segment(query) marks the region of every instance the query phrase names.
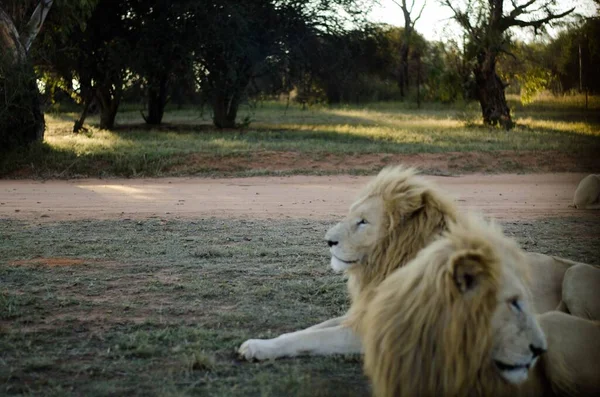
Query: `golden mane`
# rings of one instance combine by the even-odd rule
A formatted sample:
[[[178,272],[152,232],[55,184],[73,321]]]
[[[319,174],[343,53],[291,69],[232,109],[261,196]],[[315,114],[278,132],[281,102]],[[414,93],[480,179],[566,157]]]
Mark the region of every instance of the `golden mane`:
[[[445,197],[445,193],[419,175],[415,169],[401,166],[385,168],[368,184],[352,207],[356,207],[369,198],[379,197],[383,200],[386,221],[382,233],[382,238],[364,262],[352,267],[348,270],[349,278],[348,285],[353,304],[358,302],[350,310],[349,324],[352,326],[358,322],[363,313],[358,297],[363,294],[367,294],[398,268],[403,266],[415,257],[419,251],[425,247],[445,230],[449,222],[456,220],[458,212],[452,200]]]
[[[468,228],[454,223],[449,225],[450,232],[420,252],[410,264],[392,275],[381,284],[367,311],[361,327],[365,352],[365,370],[373,382],[374,394],[378,396],[449,396],[486,395],[486,391],[497,391],[516,392],[516,388],[503,381],[494,369],[490,355],[492,344],[491,319],[495,308],[502,268],[493,245],[499,238],[506,240],[497,228],[487,225],[480,225],[467,218]],[[477,290],[466,292],[473,295],[466,299],[461,296],[462,292],[457,286],[457,262],[477,273]]]

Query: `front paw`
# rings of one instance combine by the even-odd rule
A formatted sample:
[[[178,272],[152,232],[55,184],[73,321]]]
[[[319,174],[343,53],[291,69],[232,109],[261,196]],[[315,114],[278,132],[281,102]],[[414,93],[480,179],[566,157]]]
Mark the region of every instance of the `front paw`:
[[[238,350],[238,354],[242,357],[249,361],[256,360],[265,360],[272,359],[277,357],[274,347],[274,342],[271,340],[251,339],[246,341],[242,344]]]

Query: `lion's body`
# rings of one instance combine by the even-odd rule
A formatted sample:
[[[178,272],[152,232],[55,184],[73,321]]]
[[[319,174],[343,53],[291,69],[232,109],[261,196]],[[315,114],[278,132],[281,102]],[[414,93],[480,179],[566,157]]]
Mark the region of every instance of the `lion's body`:
[[[573,205],[579,209],[600,209],[600,175],[591,174],[581,180],[575,192],[574,196]]]
[[[530,305],[524,273],[527,269],[527,258],[516,244],[485,223],[468,220],[461,225],[454,225],[444,237],[425,248],[406,266],[395,271],[367,297],[365,315],[359,325],[365,356],[365,371],[372,381],[374,393],[377,397],[428,396],[544,396],[552,393],[586,395],[598,391],[599,382],[596,362],[600,357],[600,329],[598,324],[554,311],[540,317],[540,321],[548,336],[549,353],[541,356],[542,362],[536,366],[537,356],[531,346],[546,346],[545,339]],[[582,368],[580,373],[572,373],[567,368]],[[464,273],[468,275],[466,287],[462,282]],[[519,369],[506,369],[520,363]],[[520,304],[513,304],[517,296]],[[575,338],[575,343],[564,343]]]
[[[332,255],[331,266],[336,270],[345,272],[348,276],[348,289],[352,304],[346,316],[330,320],[306,329],[282,335],[272,339],[251,339],[243,343],[238,352],[247,359],[267,359],[305,354],[312,355],[325,355],[339,353],[361,353],[361,345],[355,328],[364,313],[364,300],[358,298],[369,293],[398,268],[403,266],[440,235],[450,221],[458,221],[462,217],[454,203],[443,191],[416,174],[414,170],[401,167],[384,168],[366,187],[352,206],[346,219],[329,230],[326,236]],[[539,313],[555,309],[561,302],[564,275],[567,269],[577,263],[538,254],[531,254],[531,274],[534,282],[532,287],[535,311]]]
[[[580,266],[591,267],[588,265],[568,260],[563,258],[536,253],[526,253],[529,271],[532,278],[531,288],[533,300],[534,311],[539,314],[558,309],[561,305],[563,296],[565,273],[570,269],[576,266]]]
[[[548,395],[549,385],[557,395],[586,396],[600,396],[600,322],[587,320],[573,315],[552,311],[538,316],[539,322],[547,338],[548,352],[542,357],[541,364],[542,373],[537,373],[535,378],[525,384],[520,390],[522,396],[535,396],[534,391],[540,389],[540,384],[545,385],[545,393],[538,393],[537,395]]]

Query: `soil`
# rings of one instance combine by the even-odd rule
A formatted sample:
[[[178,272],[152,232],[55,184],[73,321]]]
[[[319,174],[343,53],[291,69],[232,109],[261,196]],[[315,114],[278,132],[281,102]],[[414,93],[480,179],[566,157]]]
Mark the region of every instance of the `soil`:
[[[51,221],[86,219],[139,219],[152,218],[171,219],[175,218],[192,219],[213,217],[230,218],[278,219],[295,218],[318,219],[335,219],[344,215],[361,188],[372,177],[338,175],[326,176],[259,177],[222,179],[188,178],[136,179],[101,179],[36,181],[26,180],[0,180],[0,218]],[[570,206],[577,184],[586,175],[577,173],[555,173],[518,175],[510,174],[485,175],[477,174],[455,177],[429,176],[425,177],[438,183],[457,199],[460,207],[478,210],[500,219],[515,220],[562,216],[600,216],[600,212],[576,210]]]
[[[600,162],[596,153],[591,151],[576,153],[553,151],[517,151],[506,150],[489,152],[456,152],[400,154],[380,153],[351,155],[339,154],[308,155],[304,153],[294,152],[264,151],[249,153],[242,156],[230,156],[223,158],[194,153],[188,156],[179,164],[163,171],[168,174],[188,174],[195,169],[209,169],[213,172],[226,174],[247,170],[261,170],[274,172],[305,171],[333,172],[348,171],[371,171],[376,170],[387,164],[409,164],[434,174],[485,172],[491,173],[506,172],[590,172],[598,169]]]
[[[87,262],[81,259],[71,258],[35,258],[30,260],[20,260],[14,261],[9,263],[10,266],[28,265],[35,265],[52,267],[59,266],[71,266],[82,265]]]

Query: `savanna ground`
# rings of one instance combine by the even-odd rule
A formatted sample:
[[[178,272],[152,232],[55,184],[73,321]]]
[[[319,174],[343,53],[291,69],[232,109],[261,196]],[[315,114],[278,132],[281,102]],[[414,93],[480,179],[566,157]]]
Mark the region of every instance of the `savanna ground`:
[[[366,396],[370,390],[357,356],[286,359],[261,363],[249,363],[238,360],[234,349],[249,337],[273,337],[344,313],[348,304],[343,278],[329,270],[329,254],[321,238],[340,213],[307,219],[279,217],[177,217],[172,214],[124,215],[98,221],[99,211],[88,210],[87,219],[26,214],[17,207],[19,198],[1,205],[10,211],[0,211],[0,394],[71,395]],[[384,164],[407,161],[435,174],[555,171],[598,171],[600,136],[599,104],[595,98],[591,111],[580,110],[580,104],[548,102],[516,109],[518,128],[509,132],[474,125],[477,109],[430,105],[421,110],[379,104],[364,108],[287,109],[272,103],[253,110],[254,123],[243,131],[217,132],[207,126],[208,119],[188,110],[168,112],[166,126],[149,131],[139,124],[139,112],[125,112],[119,116],[120,127],[115,131],[99,131],[92,126],[86,135],[71,135],[71,114],[50,115],[47,143],[0,159],[2,176],[14,178],[51,178],[135,176],[232,176],[335,173],[372,173]],[[518,208],[523,217],[502,220],[507,233],[517,238],[525,249],[600,265],[600,217],[595,213],[548,209],[545,216],[525,217],[535,204],[526,202]],[[185,200],[173,200],[173,207]]]
[[[509,100],[517,126],[509,132],[481,126],[479,105],[475,103],[463,104],[424,104],[420,110],[412,103],[379,103],[350,106],[314,106],[304,110],[298,105],[287,106],[280,102],[266,102],[240,109],[240,119],[250,119],[252,123],[244,129],[219,131],[212,128],[209,111],[202,112],[197,108],[169,109],[161,127],[148,127],[143,124],[138,106],[128,105],[117,117],[117,128],[113,131],[95,129],[97,117],[91,117],[88,132],[77,135],[72,134],[73,121],[78,114],[65,111],[46,114],[48,127],[45,142],[28,150],[0,156],[0,177],[18,178],[141,177],[195,175],[202,176],[234,176],[349,173],[354,174],[371,174],[386,164],[410,162],[434,174],[456,174],[474,172],[536,172],[591,171],[598,169],[600,144],[600,97],[591,97],[587,109],[583,109],[583,98],[579,96],[559,98],[544,96],[532,104],[523,107],[515,96]]]
[[[192,220],[156,219],[32,223],[7,219],[0,223],[0,279],[2,283],[0,303],[0,390],[2,394],[77,395],[116,395],[315,396],[368,395],[368,385],[362,374],[359,357],[300,358],[261,363],[248,363],[237,360],[234,349],[248,337],[273,337],[282,332],[295,330],[343,313],[347,306],[344,281],[328,269],[329,256],[322,237],[332,221],[298,220],[249,220],[212,218]],[[599,217],[572,217],[539,219],[525,222],[505,222],[506,231],[533,251],[559,255],[600,265]]]

